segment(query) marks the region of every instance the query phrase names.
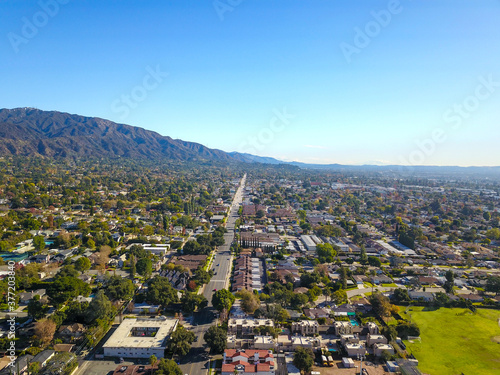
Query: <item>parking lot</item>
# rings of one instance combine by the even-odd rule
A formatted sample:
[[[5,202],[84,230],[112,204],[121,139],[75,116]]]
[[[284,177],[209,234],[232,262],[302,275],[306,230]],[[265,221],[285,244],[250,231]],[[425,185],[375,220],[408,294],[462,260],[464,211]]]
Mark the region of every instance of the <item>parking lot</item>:
[[[149,365],[149,359],[143,359],[145,360],[136,361],[132,362],[127,360],[122,363],[116,360],[99,360],[85,361],[80,367],[74,375],[107,375],[111,374],[120,366],[126,366],[129,370],[130,366],[139,365]],[[126,370],[123,375],[128,375]]]

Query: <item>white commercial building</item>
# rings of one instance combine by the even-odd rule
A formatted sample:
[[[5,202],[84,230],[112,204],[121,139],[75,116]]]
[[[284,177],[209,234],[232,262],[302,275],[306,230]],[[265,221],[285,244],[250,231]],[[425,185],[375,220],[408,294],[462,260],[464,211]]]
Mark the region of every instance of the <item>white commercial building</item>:
[[[302,235],[300,238],[301,240],[304,244],[307,250],[311,252],[315,252],[316,250],[316,244],[311,237],[312,236],[306,235]]]
[[[136,358],[150,358],[153,354],[158,358],[163,358],[166,347],[167,341],[171,334],[177,327],[178,323],[178,319],[168,319],[164,317],[159,318],[139,319],[125,319],[115,331],[103,346],[104,356],[111,357]]]

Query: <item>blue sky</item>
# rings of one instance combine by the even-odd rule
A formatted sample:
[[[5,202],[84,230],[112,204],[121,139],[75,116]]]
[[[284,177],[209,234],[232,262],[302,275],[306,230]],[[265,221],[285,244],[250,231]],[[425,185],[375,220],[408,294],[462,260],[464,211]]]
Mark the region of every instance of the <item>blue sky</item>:
[[[171,137],[201,143],[213,148],[315,163],[373,163],[447,165],[500,165],[499,141],[500,103],[500,0],[392,1],[318,0],[217,0],[113,1],[43,0],[35,1],[2,1],[0,17],[0,58],[1,74],[0,107],[33,107],[99,117],[146,128]]]

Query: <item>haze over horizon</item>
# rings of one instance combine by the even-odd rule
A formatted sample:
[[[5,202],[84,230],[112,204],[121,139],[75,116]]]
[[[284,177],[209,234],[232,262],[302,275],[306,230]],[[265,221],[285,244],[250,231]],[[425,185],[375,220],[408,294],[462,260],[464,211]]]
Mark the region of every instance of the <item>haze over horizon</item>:
[[[44,0],[31,3],[4,1],[0,45],[3,57],[0,63],[4,71],[0,107],[32,107],[107,119],[148,129],[170,137],[199,143],[214,148],[309,163],[500,166],[498,122],[500,118],[497,108],[500,97],[500,53],[498,21],[500,14],[500,2],[495,0],[422,2],[418,1],[352,1],[248,0],[239,2],[180,0],[162,2],[129,0],[117,2]]]

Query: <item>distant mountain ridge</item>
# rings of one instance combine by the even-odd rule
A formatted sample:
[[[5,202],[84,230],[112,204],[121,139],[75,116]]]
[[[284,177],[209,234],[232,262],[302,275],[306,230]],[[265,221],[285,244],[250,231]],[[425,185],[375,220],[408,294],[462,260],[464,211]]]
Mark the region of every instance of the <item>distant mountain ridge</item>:
[[[257,163],[272,165],[287,165],[304,168],[339,171],[350,171],[391,172],[409,174],[422,172],[440,174],[444,173],[459,174],[467,173],[500,176],[500,167],[417,166],[377,165],[310,164],[299,162],[286,162],[270,157],[263,157],[245,153],[229,152],[209,148],[201,144],[171,138],[152,131],[95,117],[89,117],[55,111],[46,111],[26,107],[11,109],[0,109],[0,156],[10,156],[81,157],[135,158],[164,159],[183,161],[207,161]]]
[[[128,125],[115,123],[111,121],[94,117],[89,117],[54,111],[45,111],[33,108],[16,108],[14,109],[0,109],[0,155],[44,156],[49,157],[97,157],[158,158],[166,158],[174,160],[199,160],[232,161],[232,157],[224,151],[209,148],[197,143],[173,139],[145,129]]]

